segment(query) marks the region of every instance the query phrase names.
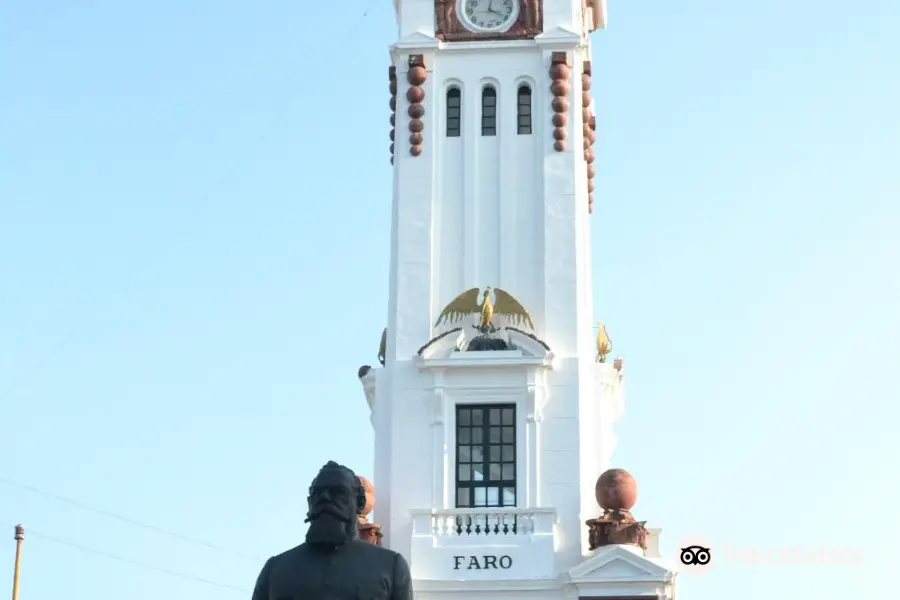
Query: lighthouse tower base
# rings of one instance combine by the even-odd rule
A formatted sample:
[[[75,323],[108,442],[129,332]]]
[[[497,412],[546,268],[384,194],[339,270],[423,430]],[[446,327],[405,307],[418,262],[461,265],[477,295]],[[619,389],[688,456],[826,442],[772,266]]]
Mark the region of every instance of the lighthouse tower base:
[[[677,573],[669,562],[657,556],[649,556],[651,550],[644,552],[638,547],[627,545],[614,545],[598,549],[577,566],[556,578],[505,580],[501,579],[467,580],[415,580],[414,585],[417,600],[448,600],[465,595],[466,599],[489,600],[575,600],[580,599],[603,600],[670,600],[674,598],[674,586]],[[502,548],[486,549],[485,554],[477,558],[482,567],[498,563],[502,556],[492,555],[487,552],[502,552]],[[653,532],[658,540],[658,530]]]

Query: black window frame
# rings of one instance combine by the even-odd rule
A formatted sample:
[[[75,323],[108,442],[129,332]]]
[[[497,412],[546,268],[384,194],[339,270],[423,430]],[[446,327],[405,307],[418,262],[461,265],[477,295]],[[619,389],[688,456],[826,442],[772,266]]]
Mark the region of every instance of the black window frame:
[[[481,136],[493,137],[497,135],[498,101],[498,96],[497,89],[492,85],[487,85],[482,88],[481,101]]]
[[[491,509],[514,508],[518,506],[519,494],[518,483],[517,408],[515,403],[457,404],[455,412],[455,446],[454,503],[457,508]],[[493,487],[497,489],[497,498],[495,502],[490,502],[490,491]],[[480,504],[477,498],[479,489],[484,489],[484,502]],[[475,465],[480,465],[482,478],[478,480],[475,475]],[[512,500],[508,503],[505,498],[507,490],[512,491]],[[465,503],[460,502],[463,490],[467,490]],[[497,429],[496,438],[492,438],[492,427]],[[480,453],[481,460],[475,460]]]
[[[531,135],[533,130],[532,124],[533,122],[533,93],[530,85],[526,83],[521,83],[517,90],[517,131],[518,135]]]
[[[461,115],[462,97],[461,88],[454,86],[448,89],[446,95],[446,112],[445,135],[449,138],[456,138],[461,137]]]

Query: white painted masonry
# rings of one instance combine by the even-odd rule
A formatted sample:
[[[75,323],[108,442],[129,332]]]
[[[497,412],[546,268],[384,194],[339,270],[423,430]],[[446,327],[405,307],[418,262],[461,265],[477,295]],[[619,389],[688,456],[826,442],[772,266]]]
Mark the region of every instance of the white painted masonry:
[[[622,414],[625,387],[620,370],[595,362],[586,167],[582,154],[581,65],[591,57],[583,0],[543,0],[544,33],[534,40],[443,43],[434,38],[434,0],[395,0],[400,40],[390,49],[398,80],[386,365],[364,374],[362,381],[375,432],[376,515],[387,545],[409,559],[418,598],[458,596],[462,591],[470,598],[570,598],[629,594],[671,599],[675,573],[658,555],[658,530],[654,530],[646,557],[638,548],[610,547],[588,552],[586,520],[600,515],[593,493],[597,477],[609,467],[616,440],[613,426]],[[516,507],[456,508],[456,405],[515,404]],[[467,320],[460,331],[428,343],[445,329],[432,327],[441,309],[466,288],[496,286],[513,294],[533,315],[538,340],[510,329],[504,332],[514,351],[458,352],[476,333]],[[553,150],[548,68],[552,52],[568,52],[572,69],[567,152]],[[406,80],[409,55],[423,54],[426,70],[423,154],[414,158],[408,151]],[[497,90],[497,136],[481,136],[481,93],[487,84]],[[532,90],[532,133],[524,136],[517,131],[517,89],[526,83]],[[461,136],[446,136],[447,90],[461,89]],[[484,527],[500,532],[490,535],[468,533]]]

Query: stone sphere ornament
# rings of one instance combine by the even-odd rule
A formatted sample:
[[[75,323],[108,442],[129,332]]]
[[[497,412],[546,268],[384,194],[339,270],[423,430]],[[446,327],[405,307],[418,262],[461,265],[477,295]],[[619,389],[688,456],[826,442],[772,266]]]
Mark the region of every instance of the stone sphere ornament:
[[[408,102],[413,104],[420,103],[424,100],[425,96],[424,90],[421,87],[415,86],[409,88],[406,95]]]
[[[560,96],[558,96],[553,98],[551,102],[551,107],[555,113],[564,113],[568,111],[569,105],[567,98]]]
[[[595,488],[595,496],[598,503],[603,510],[617,510],[630,511],[637,501],[637,486],[636,481],[630,473],[623,469],[616,468],[605,471],[598,479]]]
[[[554,96],[566,96],[569,94],[570,90],[569,84],[564,80],[557,80],[552,83],[551,87],[551,91]]]
[[[425,68],[421,66],[414,66],[408,71],[407,79],[410,84],[418,86],[423,84],[426,80],[427,74]]]
[[[361,512],[362,517],[368,516],[374,508],[375,502],[375,488],[369,479],[363,476],[358,476],[358,478],[365,491],[366,498],[366,502],[365,506]]]
[[[566,64],[562,63],[556,63],[551,66],[550,71],[550,75],[551,79],[558,80],[567,80],[570,75],[570,69]]]

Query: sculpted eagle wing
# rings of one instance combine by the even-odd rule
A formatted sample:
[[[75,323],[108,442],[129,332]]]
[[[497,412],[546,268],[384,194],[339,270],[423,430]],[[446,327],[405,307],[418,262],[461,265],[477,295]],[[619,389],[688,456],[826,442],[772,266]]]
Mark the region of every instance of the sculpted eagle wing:
[[[612,348],[612,344],[605,325],[602,322],[598,323],[597,345],[598,351],[607,354]]]
[[[533,331],[534,325],[530,315],[524,307],[510,294],[500,289],[494,289],[496,300],[494,307],[494,314],[503,316],[509,319],[515,325],[525,324]]]
[[[481,308],[478,300],[480,288],[475,287],[463,292],[447,305],[440,314],[435,324],[435,328],[443,323],[454,323],[462,319],[471,314],[480,312]]]

